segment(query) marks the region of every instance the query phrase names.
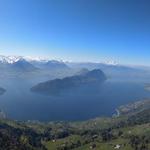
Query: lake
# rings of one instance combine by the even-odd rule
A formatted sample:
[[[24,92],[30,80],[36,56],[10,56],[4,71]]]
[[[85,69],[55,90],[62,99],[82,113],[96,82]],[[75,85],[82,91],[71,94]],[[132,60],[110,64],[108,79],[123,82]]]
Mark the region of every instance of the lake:
[[[16,79],[12,79],[2,80],[0,82],[0,86],[7,90],[5,94],[0,97],[0,109],[4,111],[9,118],[19,120],[33,120],[48,121],[52,121],[63,120],[68,121],[84,120],[102,116],[112,116],[116,108],[121,105],[141,99],[150,97],[150,92],[143,89],[145,85],[139,82],[107,80],[104,84],[100,85],[96,85],[84,86],[77,88],[70,89],[63,92],[59,95],[48,96],[30,92],[30,88],[37,83],[36,79],[35,81],[24,80],[20,78]]]

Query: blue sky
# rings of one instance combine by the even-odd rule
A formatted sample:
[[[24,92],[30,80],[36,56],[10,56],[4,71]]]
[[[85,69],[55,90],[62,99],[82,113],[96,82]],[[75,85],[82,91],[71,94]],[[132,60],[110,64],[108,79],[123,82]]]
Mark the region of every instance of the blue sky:
[[[44,56],[48,56],[53,59],[62,59],[76,61],[99,61],[114,60],[124,64],[139,64],[150,65],[150,0],[0,0],[0,54],[9,55],[23,55]]]

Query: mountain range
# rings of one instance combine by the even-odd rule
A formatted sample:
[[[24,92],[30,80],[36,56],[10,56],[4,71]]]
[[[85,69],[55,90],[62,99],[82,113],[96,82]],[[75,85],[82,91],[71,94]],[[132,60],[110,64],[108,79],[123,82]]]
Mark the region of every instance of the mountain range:
[[[50,67],[52,66],[53,68],[59,66],[59,65],[64,67],[65,65],[66,64],[62,61],[53,60],[47,59],[43,59],[39,57],[40,58],[34,57],[36,58],[32,57],[34,58],[23,56],[6,56],[0,55],[0,65],[8,65],[10,66],[14,64],[16,65],[17,64],[22,64],[20,65],[24,64],[24,66],[31,64],[30,66],[32,65],[36,67],[37,65],[38,67],[40,63],[41,65],[41,66],[45,64],[45,66],[48,66],[46,67],[50,66]]]
[[[15,56],[0,56],[0,66],[1,72],[0,76],[7,78],[8,76],[9,78],[16,77],[22,77],[37,78],[41,78],[51,76],[55,77],[58,73],[59,74],[62,76],[64,76],[63,74],[67,75],[68,74],[70,69],[64,62],[60,61],[36,58],[34,59],[33,57],[32,59],[27,57]]]
[[[23,59],[29,62],[35,63],[33,62],[45,63],[50,61],[51,59],[44,57],[39,57],[25,56],[16,56],[12,55],[14,56],[9,55],[11,56],[0,55],[0,62],[3,63],[11,64],[18,61],[18,60]],[[107,61],[100,64],[115,65],[119,65],[114,61]],[[51,62],[56,62],[54,63],[59,62],[66,62],[64,61],[58,61],[55,60]]]
[[[101,69],[109,78],[124,79],[129,79],[133,80],[138,78],[141,79],[141,78],[148,79],[150,75],[150,68],[148,67],[137,67],[121,65],[114,63],[104,63],[84,62],[79,63],[75,62],[67,62],[55,60],[51,60],[47,58],[36,57],[18,56],[4,56],[0,55],[0,68],[2,72],[0,76],[6,76],[4,77],[11,76],[16,76],[14,77],[23,76],[21,75],[26,76],[26,75],[30,77],[34,72],[34,77],[46,77],[50,76],[54,78],[60,77],[58,78],[60,78],[73,75],[77,73],[82,69],[85,68],[89,70],[97,69]]]

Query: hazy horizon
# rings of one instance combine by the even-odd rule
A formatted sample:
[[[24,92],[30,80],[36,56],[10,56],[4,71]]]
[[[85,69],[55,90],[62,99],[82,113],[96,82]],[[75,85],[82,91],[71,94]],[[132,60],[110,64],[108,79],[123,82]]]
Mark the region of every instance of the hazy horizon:
[[[0,54],[0,57],[6,57],[12,59],[16,57],[21,58],[28,60],[41,61],[58,61],[66,63],[99,63],[111,65],[116,65],[131,66],[135,66],[135,67],[137,66],[150,67],[149,63],[148,65],[146,64],[147,65],[139,64],[131,64],[127,63],[125,64],[118,62],[115,60],[109,60],[109,59],[94,61],[87,60],[85,61],[86,60],[81,61],[77,60],[70,60],[64,59],[53,57],[46,56],[32,55],[10,55],[12,54],[6,55]]]

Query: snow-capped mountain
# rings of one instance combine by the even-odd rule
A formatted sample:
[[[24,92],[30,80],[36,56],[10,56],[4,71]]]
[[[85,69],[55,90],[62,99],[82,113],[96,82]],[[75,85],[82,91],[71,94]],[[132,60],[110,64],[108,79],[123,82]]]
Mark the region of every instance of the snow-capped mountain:
[[[0,55],[0,62],[6,64],[12,64],[16,62],[21,59],[23,58],[20,56],[6,56]]]
[[[0,67],[6,70],[6,68],[10,70],[11,69],[15,71],[32,71],[40,69],[47,71],[51,70],[52,71],[60,70],[65,69],[63,70],[68,69],[70,68],[62,61],[52,60],[51,60],[47,58],[38,57],[24,56],[6,56],[0,55]]]
[[[0,62],[3,63],[8,64],[12,64],[18,61],[23,59],[29,62],[35,61],[42,62],[48,62],[48,59],[46,58],[38,57],[24,56],[6,56],[0,55]]]
[[[60,60],[62,61],[58,60],[52,60],[47,57],[41,57],[25,56],[8,56],[0,55],[0,63],[11,64],[12,64],[18,61],[23,59],[29,62],[34,64],[36,63],[40,63],[47,64],[45,63],[49,64],[49,63],[54,65],[55,64],[64,64],[64,61]],[[100,64],[113,65],[117,65],[119,64],[115,62],[117,61],[108,60],[110,61],[107,61],[97,63],[95,64],[99,64],[100,63]],[[65,62],[68,63],[73,63],[71,62]],[[82,61],[81,63],[83,63]],[[91,63],[90,61],[89,63]],[[85,65],[85,62],[84,63]]]
[[[21,60],[24,60],[34,65],[44,64],[48,66],[49,65],[54,65],[52,66],[58,65],[62,65],[66,64],[62,61],[56,60],[52,60],[48,58],[44,57],[40,57],[24,56],[8,56],[0,55],[0,63],[3,64],[13,64]]]

